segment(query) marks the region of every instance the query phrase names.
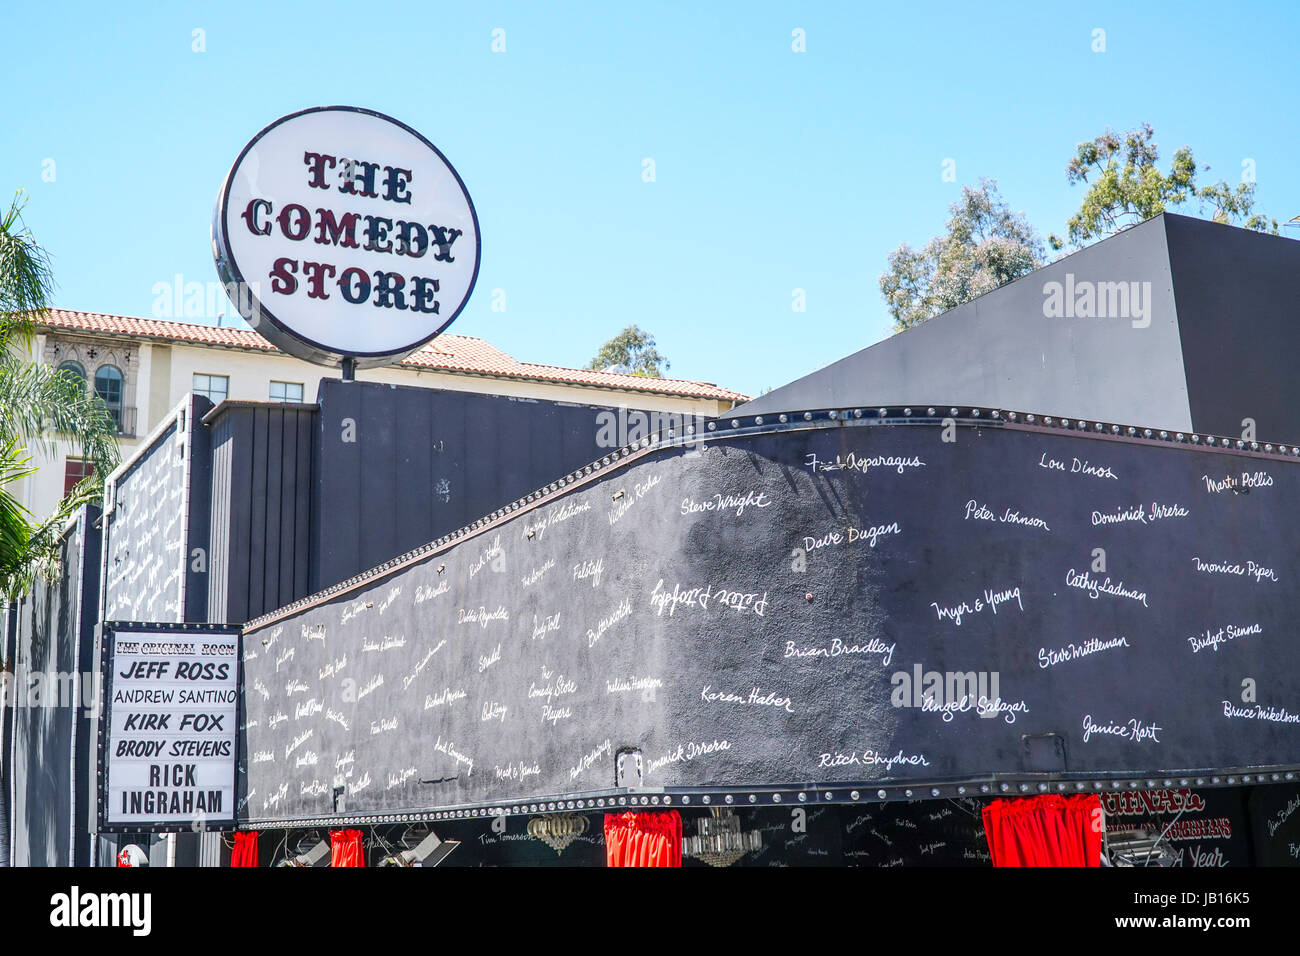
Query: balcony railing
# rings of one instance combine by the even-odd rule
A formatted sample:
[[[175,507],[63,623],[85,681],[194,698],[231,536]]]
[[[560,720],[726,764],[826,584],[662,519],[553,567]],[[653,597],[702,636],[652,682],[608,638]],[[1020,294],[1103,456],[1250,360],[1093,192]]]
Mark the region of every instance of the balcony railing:
[[[117,426],[116,433],[119,437],[136,437],[136,408],[123,406],[116,407],[108,406],[108,411]]]

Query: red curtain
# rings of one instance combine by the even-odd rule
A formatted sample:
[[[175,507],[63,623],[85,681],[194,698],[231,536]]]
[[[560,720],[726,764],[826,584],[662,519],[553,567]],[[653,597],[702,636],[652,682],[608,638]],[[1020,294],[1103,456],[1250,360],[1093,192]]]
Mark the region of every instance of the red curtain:
[[[365,860],[362,839],[362,831],[354,829],[330,831],[331,847],[331,867],[365,867]]]
[[[983,809],[983,821],[993,864],[997,866],[1099,866],[1104,824],[1099,797],[1091,794],[1074,796],[1045,795],[1018,799],[996,800]]]
[[[605,815],[604,828],[608,867],[681,867],[682,821],[679,812],[672,810],[632,812]]]
[[[230,867],[257,867],[259,859],[258,854],[258,839],[259,835],[257,831],[236,831],[234,835],[234,846],[232,851]]]

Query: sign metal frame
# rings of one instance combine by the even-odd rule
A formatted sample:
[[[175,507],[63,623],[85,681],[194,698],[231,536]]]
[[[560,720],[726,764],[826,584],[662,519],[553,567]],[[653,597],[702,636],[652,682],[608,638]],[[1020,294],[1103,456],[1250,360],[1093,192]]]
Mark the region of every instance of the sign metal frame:
[[[237,828],[240,754],[240,729],[245,713],[242,692],[242,628],[234,625],[152,622],[106,621],[100,627],[101,654],[100,701],[97,716],[97,764],[99,779],[96,786],[96,822],[99,833],[154,833],[231,831]],[[236,695],[234,744],[231,757],[235,772],[230,812],[219,817],[205,816],[197,827],[194,820],[189,823],[112,822],[107,821],[111,757],[108,750],[110,730],[116,636],[122,633],[137,633],[143,635],[176,634],[233,636],[236,640],[235,671]]]
[[[481,235],[476,208],[460,174],[438,147],[412,127],[386,114],[366,108],[338,105],[311,107],[282,116],[259,131],[242,149],[223,180],[217,199],[212,221],[211,238],[216,269],[222,282],[239,290],[234,306],[240,312],[242,290],[248,289],[252,314],[243,317],[260,334],[289,354],[313,363],[333,367],[349,365],[354,368],[381,367],[395,363],[443,333],[465,308],[475,288],[481,264]],[[407,345],[379,352],[344,351],[316,340],[292,328],[253,293],[257,287],[245,277],[236,260],[226,227],[230,192],[235,174],[250,151],[274,129],[297,118],[318,112],[349,112],[369,116],[394,125],[416,139],[436,155],[454,178],[465,198],[474,228],[474,267],[463,297],[443,323],[432,332]]]

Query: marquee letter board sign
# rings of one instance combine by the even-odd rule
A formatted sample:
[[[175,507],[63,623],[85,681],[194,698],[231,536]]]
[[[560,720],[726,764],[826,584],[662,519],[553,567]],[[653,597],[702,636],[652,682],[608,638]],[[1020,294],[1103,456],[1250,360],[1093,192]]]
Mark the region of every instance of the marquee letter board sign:
[[[105,831],[171,830],[233,826],[235,816],[235,778],[238,712],[239,628],[219,625],[152,624],[107,621],[104,626],[103,675],[104,694],[99,726],[100,830]]]

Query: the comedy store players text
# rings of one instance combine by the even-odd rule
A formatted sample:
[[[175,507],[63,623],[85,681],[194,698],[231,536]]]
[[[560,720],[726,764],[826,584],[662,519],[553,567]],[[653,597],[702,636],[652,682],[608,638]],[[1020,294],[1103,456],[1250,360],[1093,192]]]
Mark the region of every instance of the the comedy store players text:
[[[453,247],[463,231],[443,224],[419,222],[401,218],[402,206],[410,206],[415,187],[411,170],[361,159],[345,158],[318,152],[304,151],[303,170],[307,186],[321,191],[320,205],[312,209],[300,203],[289,203],[278,209],[269,198],[252,198],[240,215],[250,233],[258,237],[275,235],[304,244],[301,257],[276,257],[269,274],[271,292],[281,296],[301,295],[324,300],[336,294],[352,305],[371,301],[375,307],[439,314],[439,279],[427,275],[413,274],[414,262],[430,254],[432,261],[454,263]],[[334,192],[354,197],[377,199],[393,204],[391,216],[338,211],[327,202]],[[368,270],[346,263],[346,252],[334,251],[353,249],[394,256],[392,270]]]

